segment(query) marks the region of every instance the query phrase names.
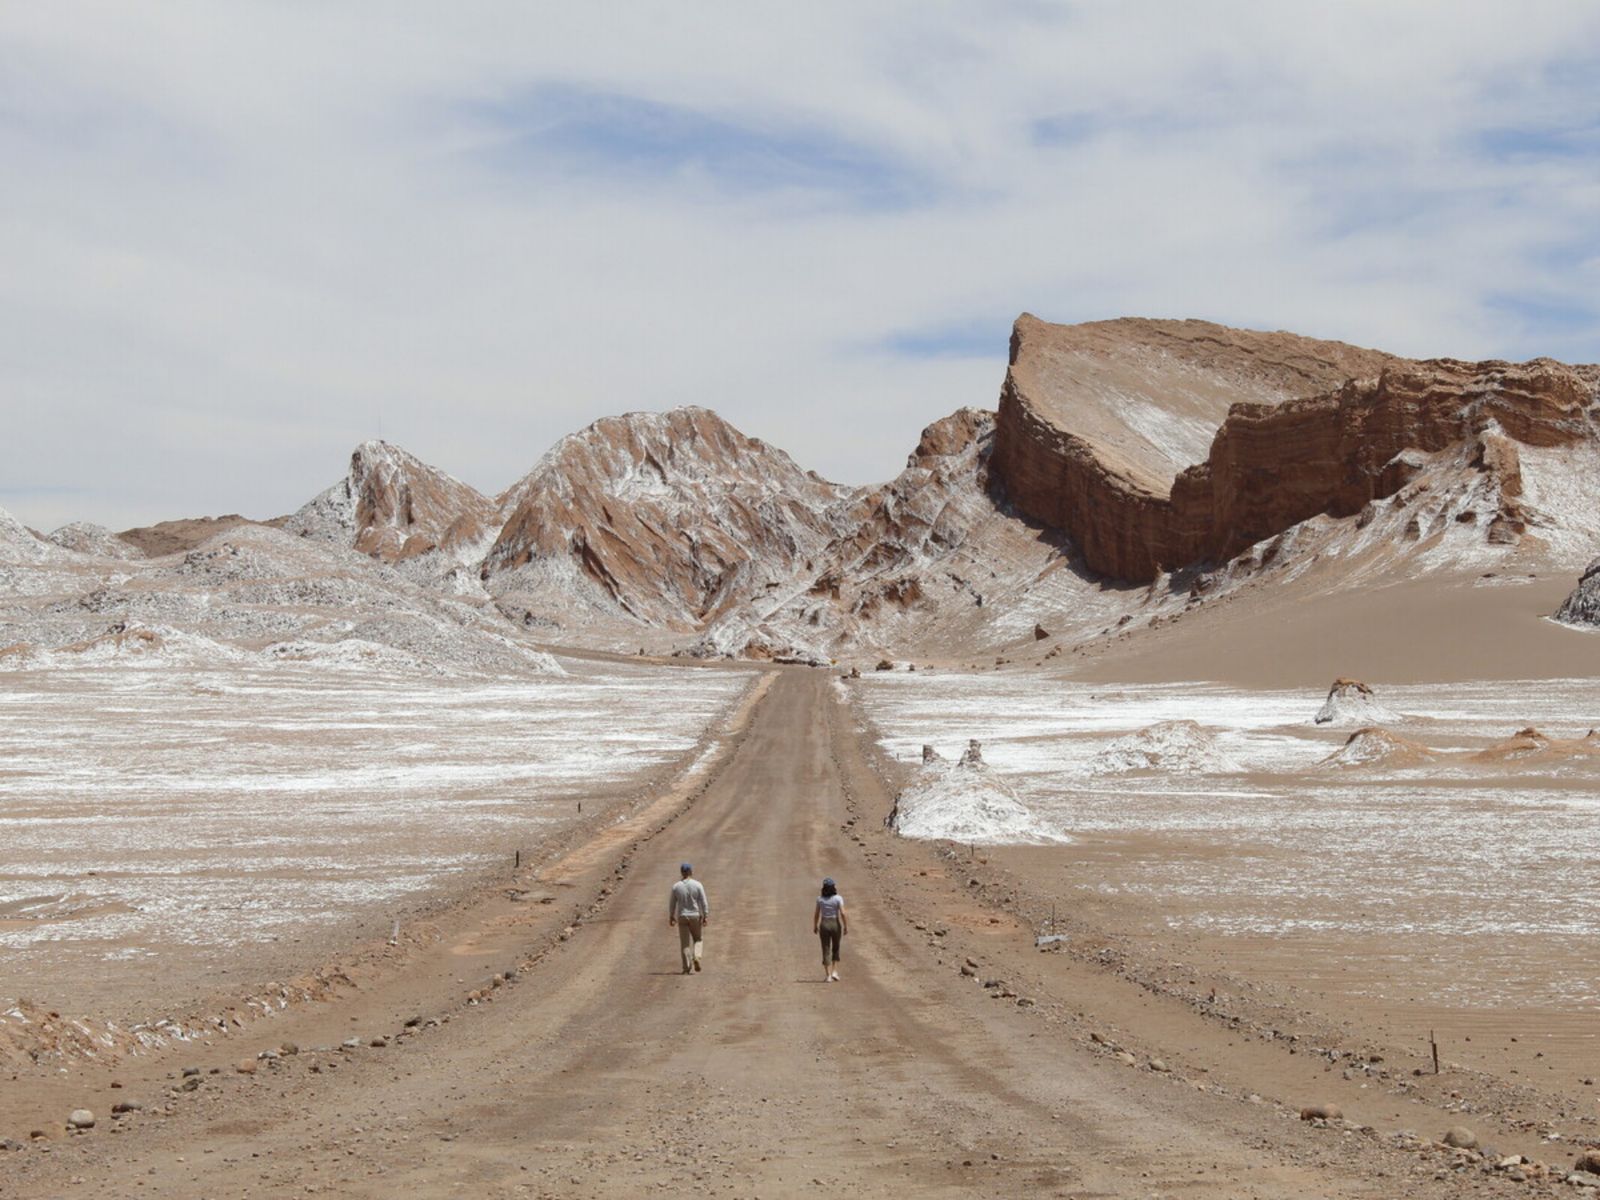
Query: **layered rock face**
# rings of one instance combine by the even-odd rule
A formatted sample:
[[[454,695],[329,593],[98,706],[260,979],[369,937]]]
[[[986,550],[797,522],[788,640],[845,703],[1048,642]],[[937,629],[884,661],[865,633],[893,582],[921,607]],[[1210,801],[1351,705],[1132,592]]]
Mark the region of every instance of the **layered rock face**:
[[[1490,537],[1513,541],[1522,531],[1518,445],[1555,447],[1592,439],[1599,373],[1543,360],[1522,364],[1401,361],[1372,351],[1280,334],[1255,334],[1188,322],[1111,322],[1096,326],[1054,327],[1024,315],[1013,334],[1011,363],[1002,392],[992,468],[1017,510],[1073,535],[1089,568],[1114,578],[1145,583],[1167,570],[1204,561],[1221,561],[1312,516],[1352,516],[1369,502],[1394,494],[1416,474],[1415,456],[1463,446],[1499,484],[1502,501]],[[1174,450],[1139,434],[1144,406],[1165,395],[1180,420],[1217,418],[1205,461],[1178,471]],[[1117,415],[1132,431],[1117,430]]]
[[[683,407],[663,414],[638,413],[604,419],[559,442],[530,474],[499,498],[504,525],[483,563],[481,575],[491,593],[514,592],[524,580],[562,576],[574,569],[600,589],[620,611],[657,626],[678,630],[695,629],[803,571],[840,531],[858,494],[797,467],[787,454],[743,434],[708,409]]]
[[[438,551],[453,555],[479,545],[495,528],[495,505],[476,490],[393,445],[382,441],[367,441],[353,451],[347,476],[283,522],[289,532],[344,544],[384,562],[400,562]]]
[[[1566,624],[1585,627],[1600,627],[1600,558],[1589,565],[1580,578],[1578,585],[1566,599],[1555,614],[1555,619]]]

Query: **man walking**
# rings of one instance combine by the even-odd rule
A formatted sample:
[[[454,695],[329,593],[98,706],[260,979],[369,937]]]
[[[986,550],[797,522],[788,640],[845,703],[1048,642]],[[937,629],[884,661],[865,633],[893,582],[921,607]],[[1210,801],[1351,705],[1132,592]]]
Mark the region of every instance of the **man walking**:
[[[681,880],[672,886],[669,908],[669,926],[678,926],[683,975],[700,971],[703,945],[703,929],[710,913],[705,888],[694,878],[692,865],[686,862],[680,866]]]

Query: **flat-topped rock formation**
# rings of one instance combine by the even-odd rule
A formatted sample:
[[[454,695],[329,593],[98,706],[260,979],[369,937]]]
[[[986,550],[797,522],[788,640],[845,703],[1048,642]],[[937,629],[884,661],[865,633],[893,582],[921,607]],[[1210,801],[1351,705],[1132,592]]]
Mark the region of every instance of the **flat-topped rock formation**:
[[[1091,569],[1120,580],[1147,582],[1165,571],[1205,561],[1220,562],[1313,516],[1355,516],[1370,502],[1393,495],[1421,470],[1416,458],[1460,446],[1498,484],[1502,501],[1485,527],[1489,537],[1510,542],[1524,531],[1518,446],[1555,447],[1593,440],[1600,369],[1568,367],[1544,358],[1527,363],[1412,362],[1335,343],[1176,322],[1109,323],[1121,336],[1112,342],[1105,326],[1054,327],[1026,315],[1017,322],[1001,401],[992,470],[1020,512],[1070,533]],[[1215,421],[1204,460],[1179,467],[1180,452],[1193,449],[1207,421]],[[1137,432],[1146,425],[1188,431],[1187,441],[1164,446]],[[1150,413],[1165,405],[1174,411],[1165,425]]]

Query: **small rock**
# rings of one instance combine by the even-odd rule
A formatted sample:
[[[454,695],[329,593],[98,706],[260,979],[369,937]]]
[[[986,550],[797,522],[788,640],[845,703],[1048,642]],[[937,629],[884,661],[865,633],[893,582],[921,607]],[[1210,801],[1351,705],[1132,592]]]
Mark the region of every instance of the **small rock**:
[[[1161,1058],[1152,1058],[1149,1063],[1149,1067],[1153,1072],[1162,1073],[1168,1073],[1170,1069]]]
[[[387,1038],[379,1036],[372,1039],[369,1043],[370,1047],[375,1048],[386,1048],[388,1044]]]
[[[78,1129],[89,1129],[95,1127],[96,1121],[94,1113],[87,1109],[76,1109],[71,1112],[68,1118],[67,1124],[69,1128]]]
[[[182,1070],[182,1075],[184,1078],[201,1075],[200,1067],[187,1067]]]
[[[1579,1156],[1575,1164],[1575,1170],[1600,1176],[1600,1150],[1589,1150]]]
[[[1477,1135],[1469,1128],[1462,1126],[1456,1126],[1448,1130],[1442,1139],[1446,1146],[1459,1149],[1471,1149],[1476,1147],[1478,1143]]]
[[[1335,1104],[1308,1105],[1301,1109],[1299,1114],[1301,1121],[1324,1120],[1339,1120],[1343,1118],[1342,1108]]]
[[[1126,1051],[1117,1051],[1114,1056],[1117,1060],[1127,1066],[1137,1066],[1137,1059],[1130,1053]]]
[[[200,1087],[201,1081],[201,1077],[195,1076],[184,1080],[181,1086],[181,1090],[185,1092],[194,1092]]]
[[[135,1112],[142,1111],[142,1106],[139,1102],[133,1101],[124,1101],[113,1104],[111,1111],[114,1116]]]
[[[255,1074],[258,1068],[256,1060],[252,1059],[242,1059],[236,1065],[236,1072],[240,1074],[251,1075]]]
[[[279,1048],[279,1053],[284,1056],[295,1056],[299,1054],[299,1048],[297,1044],[290,1042],[285,1042]]]

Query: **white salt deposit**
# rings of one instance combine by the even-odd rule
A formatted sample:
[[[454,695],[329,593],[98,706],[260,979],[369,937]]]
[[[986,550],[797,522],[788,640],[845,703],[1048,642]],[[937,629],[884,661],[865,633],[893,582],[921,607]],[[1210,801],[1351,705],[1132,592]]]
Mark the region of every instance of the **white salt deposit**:
[[[1600,893],[1588,885],[1591,868],[1575,847],[1600,839],[1600,764],[1585,756],[1472,763],[1466,753],[1503,741],[1510,730],[1533,724],[1552,738],[1581,739],[1592,723],[1594,680],[1491,681],[1385,687],[1382,695],[1441,757],[1431,762],[1373,762],[1347,775],[1321,766],[1349,735],[1304,719],[1314,699],[1302,690],[1253,691],[1207,684],[1097,686],[1038,674],[868,673],[848,686],[891,757],[915,759],[925,741],[947,746],[963,736],[981,736],[986,759],[1015,798],[1046,831],[1070,830],[1078,843],[1150,838],[1185,854],[1181,871],[1162,853],[1091,858],[1097,890],[1136,898],[1181,927],[1269,939],[1298,931],[1324,937],[1403,938],[1449,964],[1449,976],[1425,985],[1469,1003],[1600,1002],[1600,985],[1580,967],[1600,928]],[[1201,721],[1246,775],[1215,786],[1202,775],[1128,774],[1109,787],[1089,769],[1110,735],[1167,720]],[[1530,998],[1515,991],[1534,976],[1550,994]],[[1574,963],[1552,976],[1550,962]]]
[[[1117,739],[1096,756],[1089,767],[1095,774],[1114,774],[1149,771],[1158,771],[1173,774],[1220,773],[1238,771],[1238,766],[1219,748],[1217,732],[1188,719],[1160,722]]]
[[[983,763],[975,741],[955,763],[936,756],[925,760],[914,781],[898,797],[890,823],[901,836],[923,839],[946,839],[960,842],[989,844],[1067,841],[1063,835],[1045,829],[1022,804],[1000,775]]]
[[[128,960],[130,945],[154,953],[177,943],[218,959],[246,945],[381,911],[504,859],[576,814],[575,800],[622,804],[628,787],[684,758],[742,696],[752,676],[734,673],[610,668],[604,674],[490,680],[409,673],[331,672],[286,658],[277,663],[228,669],[53,671],[12,675],[0,693],[0,908],[0,980],[31,973],[83,979],[83,962]],[[364,648],[341,642],[328,653],[363,655]]]
[[[1314,724],[1335,727],[1361,727],[1398,722],[1404,719],[1379,702],[1374,691],[1366,684],[1354,680],[1340,679],[1333,684],[1323,705],[1313,717]]]

